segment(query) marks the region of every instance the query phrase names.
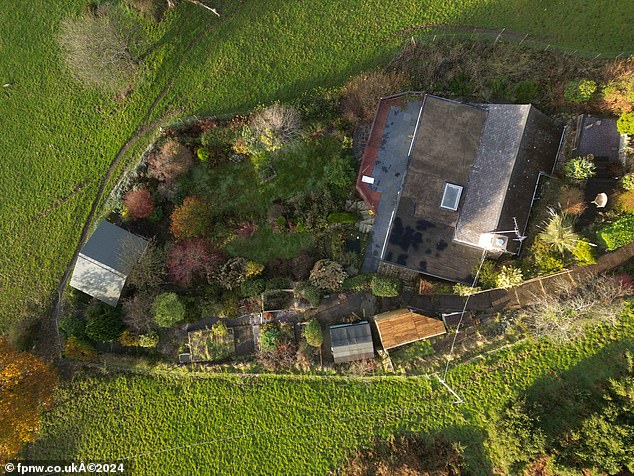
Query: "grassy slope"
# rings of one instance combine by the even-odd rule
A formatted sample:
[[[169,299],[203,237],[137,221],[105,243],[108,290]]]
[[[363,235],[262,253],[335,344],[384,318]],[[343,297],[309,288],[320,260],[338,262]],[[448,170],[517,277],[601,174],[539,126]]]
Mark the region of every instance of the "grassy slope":
[[[453,1],[428,0],[422,4],[413,0],[360,0],[312,2],[308,0],[286,1],[248,0],[185,56],[185,46],[199,30],[216,19],[185,1],[168,21],[150,32],[155,40],[164,40],[148,59],[150,80],[122,105],[100,94],[80,89],[61,65],[54,37],[61,19],[80,10],[87,0],[22,1],[6,0],[0,15],[0,83],[12,83],[10,96],[0,96],[2,131],[0,138],[0,274],[0,329],[17,315],[28,312],[28,304],[47,300],[67,265],[101,177],[117,151],[139,124],[181,58],[185,66],[176,79],[173,89],[156,110],[153,119],[175,107],[183,107],[183,113],[227,113],[279,98],[288,98],[317,85],[338,85],[353,73],[383,61],[404,38],[392,34],[411,25],[429,22],[505,26],[509,29],[529,32],[560,44],[608,52],[619,51],[633,44],[632,12],[590,1],[564,0],[543,8],[549,2],[473,0]],[[223,13],[222,2],[215,2]],[[566,18],[573,12],[575,19]]]
[[[142,455],[128,461],[135,466],[134,474],[187,474],[204,467],[207,474],[320,474],[339,465],[354,448],[370,445],[375,438],[403,432],[449,432],[452,437],[465,436],[471,474],[485,473],[504,462],[486,457],[486,426],[505,403],[519,395],[551,392],[567,380],[590,390],[596,381],[609,377],[614,370],[612,360],[626,348],[634,349],[634,323],[631,314],[625,325],[596,332],[576,344],[523,343],[482,361],[452,369],[447,380],[466,400],[465,405],[453,406],[451,396],[435,381],[424,377],[381,379],[368,382],[313,378],[294,380],[282,377],[183,379],[118,376],[111,379],[78,379],[59,392],[59,405],[46,418],[43,437],[33,447],[30,456],[39,459],[114,459]],[[158,451],[179,446],[187,448],[153,454]]]

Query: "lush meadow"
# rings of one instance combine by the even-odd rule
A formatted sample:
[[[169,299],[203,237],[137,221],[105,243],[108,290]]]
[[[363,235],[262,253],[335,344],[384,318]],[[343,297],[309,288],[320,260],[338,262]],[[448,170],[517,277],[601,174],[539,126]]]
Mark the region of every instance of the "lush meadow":
[[[194,113],[217,114],[247,110],[257,104],[294,97],[317,86],[337,86],[355,72],[381,64],[408,36],[400,31],[422,23],[472,24],[526,32],[559,45],[615,54],[632,44],[632,11],[591,1],[535,2],[516,0],[509,2],[470,0],[461,2],[400,0],[386,3],[375,0],[326,1],[319,4],[305,0],[292,2],[253,0],[238,2],[213,2],[224,17],[219,19],[188,2],[183,2],[160,23],[147,22],[143,29],[152,44],[144,57],[143,78],[124,101],[85,87],[73,79],[63,64],[56,38],[61,20],[78,14],[89,2],[85,0],[31,1],[9,0],[4,2],[0,20],[0,85],[0,115],[2,119],[0,181],[0,328],[5,329],[10,322],[32,313],[47,304],[70,259],[103,174],[121,146],[144,121],[148,113],[153,120],[176,108],[182,116]],[[172,76],[175,84],[152,111],[152,105]],[[213,26],[191,51],[191,42],[209,26]]]
[[[583,412],[565,390],[571,386],[587,396],[601,387],[597,384],[615,375],[624,351],[634,349],[634,318],[630,313],[618,326],[593,330],[584,339],[572,343],[526,342],[450,371],[446,380],[466,401],[461,405],[453,405],[454,398],[433,378],[386,377],[368,379],[258,376],[248,377],[153,377],[137,375],[117,375],[76,378],[59,390],[57,407],[47,415],[42,436],[29,452],[34,459],[121,459],[134,468],[134,474],[185,474],[205,467],[206,474],[322,474],[339,466],[354,449],[373,446],[374,439],[409,433],[442,434],[465,445],[465,460],[469,474],[488,474],[492,468],[507,468],[507,441],[497,435],[493,426],[507,404],[519,398],[534,399],[549,395],[557,400],[557,408],[564,412],[566,418],[547,421],[547,431],[556,435],[575,425]]]

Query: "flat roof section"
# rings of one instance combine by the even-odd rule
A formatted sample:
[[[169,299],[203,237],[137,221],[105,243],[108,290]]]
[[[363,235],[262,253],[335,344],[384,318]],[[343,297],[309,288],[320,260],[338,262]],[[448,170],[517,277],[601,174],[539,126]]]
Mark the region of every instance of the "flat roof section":
[[[621,136],[616,127],[616,123],[615,119],[597,117],[589,115],[584,115],[581,120],[580,135],[578,140],[576,154],[583,156],[591,154],[597,157],[605,157],[614,162],[619,161],[619,151],[621,140]]]
[[[372,205],[376,215],[371,238],[366,251],[362,268],[363,272],[375,272],[382,254],[403,182],[406,175],[409,160],[408,154],[423,101],[420,95],[406,95],[395,98],[381,100],[377,116],[371,136],[373,143],[368,145],[359,174],[360,178],[356,188],[365,190],[363,196],[373,197],[377,200]],[[374,162],[367,162],[372,153]],[[372,183],[363,178],[372,176]]]
[[[400,309],[376,315],[374,319],[378,330],[383,347],[386,350],[410,343],[420,340],[444,334],[446,333],[446,328],[442,320],[431,318],[414,312],[408,309]]]

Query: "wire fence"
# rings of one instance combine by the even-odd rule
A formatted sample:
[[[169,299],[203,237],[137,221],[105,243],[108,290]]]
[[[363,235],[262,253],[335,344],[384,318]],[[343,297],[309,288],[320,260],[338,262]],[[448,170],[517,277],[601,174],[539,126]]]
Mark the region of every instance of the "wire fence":
[[[496,29],[468,26],[420,25],[416,25],[393,34],[400,36],[410,36],[413,42],[418,38],[425,38],[434,41],[441,38],[456,38],[466,40],[489,40],[496,44],[500,42],[509,42],[539,50],[547,51],[552,50],[571,55],[581,56],[594,59],[616,59],[634,56],[634,50],[625,50],[605,52],[599,52],[590,49],[565,47],[552,42],[546,41],[530,34],[519,33],[506,28]]]

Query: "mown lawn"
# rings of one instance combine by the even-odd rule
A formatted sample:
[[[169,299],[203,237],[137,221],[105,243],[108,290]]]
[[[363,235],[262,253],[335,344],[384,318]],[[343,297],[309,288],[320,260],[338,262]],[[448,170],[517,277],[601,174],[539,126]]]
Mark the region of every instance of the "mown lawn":
[[[504,442],[487,439],[487,428],[506,403],[520,395],[531,396],[555,391],[567,382],[591,390],[615,372],[614,361],[627,349],[634,350],[634,317],[630,314],[620,326],[593,331],[584,339],[573,344],[523,343],[474,363],[451,369],[447,381],[467,401],[462,405],[454,405],[452,396],[433,379],[389,377],[363,381],[354,379],[309,377],[296,379],[271,376],[252,377],[154,378],[144,376],[120,375],[109,378],[77,378],[58,392],[58,406],[47,415],[42,437],[31,449],[29,456],[35,459],[122,459],[132,466],[136,474],[320,474],[337,467],[356,448],[371,446],[376,438],[409,432],[444,433],[463,442],[470,474],[486,474],[500,463],[487,448],[504,448]],[[580,416],[568,413],[567,426]]]
[[[376,0],[323,1],[245,0],[238,2],[213,1],[223,16],[221,20],[185,1],[160,25],[146,25],[147,33],[156,46],[147,55],[145,78],[123,104],[99,92],[82,89],[63,66],[55,39],[60,21],[69,15],[76,15],[89,0],[4,0],[0,17],[0,85],[11,84],[0,92],[0,116],[3,122],[0,137],[0,262],[0,329],[5,329],[10,322],[48,302],[71,257],[100,180],[116,153],[140,124],[170,77],[175,75],[173,87],[150,116],[153,120],[178,107],[181,115],[197,113],[216,114],[247,110],[260,103],[292,98],[316,86],[337,86],[354,73],[384,62],[407,37],[396,33],[418,23],[454,23],[501,27],[529,33],[560,45],[616,54],[634,43],[633,12],[613,2],[609,6],[599,2],[568,0],[557,2],[519,0],[507,1],[466,0],[459,2],[443,0],[398,0],[387,2]],[[187,53],[187,46],[204,28],[217,23],[194,49]]]

